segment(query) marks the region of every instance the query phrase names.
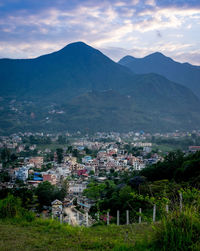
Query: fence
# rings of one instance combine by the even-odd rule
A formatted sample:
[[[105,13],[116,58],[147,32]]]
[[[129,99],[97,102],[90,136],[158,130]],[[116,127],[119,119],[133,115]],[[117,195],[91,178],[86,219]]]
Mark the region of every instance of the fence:
[[[77,224],[75,225],[84,225],[88,227],[95,223],[100,221],[100,215],[98,212],[96,215],[96,220],[92,219],[87,213],[84,214],[76,210],[76,220]],[[152,208],[152,222],[156,222],[157,207],[155,203]],[[143,219],[142,208],[139,208],[138,213],[138,222],[140,225],[143,221]],[[126,225],[127,225],[134,223],[130,221],[130,211],[128,210],[126,210]],[[104,220],[108,226],[110,223],[110,216],[111,218],[109,211],[107,211],[106,215],[104,218]],[[180,193],[179,196],[180,203],[179,204],[180,212],[182,212],[183,206],[183,202],[182,193]],[[117,210],[116,215],[116,223],[119,227],[120,223],[120,210]],[[166,213],[169,213],[169,205],[167,204],[165,208]],[[60,223],[64,222],[63,221],[63,216],[61,213],[60,218]],[[69,216],[68,220],[68,224],[72,224],[72,220]],[[81,220],[80,218],[80,214],[82,218]]]

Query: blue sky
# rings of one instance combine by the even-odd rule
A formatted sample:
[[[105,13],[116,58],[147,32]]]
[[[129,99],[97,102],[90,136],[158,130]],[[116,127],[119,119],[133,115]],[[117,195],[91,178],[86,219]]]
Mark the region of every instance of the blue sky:
[[[21,0],[0,0],[0,57],[19,58],[30,58],[55,51],[60,49],[71,42],[82,41],[100,50],[115,61],[126,55],[132,55],[136,57],[142,57],[156,51],[159,51],[176,60],[182,62],[189,62],[193,64],[200,65],[200,0],[109,0]]]

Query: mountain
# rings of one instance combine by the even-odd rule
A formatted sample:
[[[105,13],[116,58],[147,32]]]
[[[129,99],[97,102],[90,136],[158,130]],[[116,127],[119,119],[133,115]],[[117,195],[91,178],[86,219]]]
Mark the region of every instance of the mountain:
[[[166,77],[167,78],[172,81],[182,84],[187,87],[191,89],[199,98],[200,96],[200,66],[194,66],[190,64],[186,63],[181,63],[177,62],[170,58],[162,54],[162,53],[157,52],[152,54],[151,54],[143,58],[137,58],[130,56],[126,56],[119,61],[119,65],[120,64],[127,67],[133,71],[133,72],[138,74],[155,73],[159,74]]]
[[[114,62],[99,51],[81,42],[68,45],[59,51],[33,59],[0,59],[0,134],[6,134],[21,131],[49,131],[53,132],[60,131],[88,130],[95,131],[124,131],[135,130],[158,131],[171,131],[177,129],[185,130],[198,129],[200,125],[200,101],[189,89],[179,84],[177,84],[158,74],[135,74],[128,68]]]
[[[89,90],[98,90],[115,88],[117,90],[123,91],[125,82],[127,86],[132,84],[132,73],[124,67],[113,62],[99,51],[81,42],[70,44],[59,51],[33,59],[23,59],[19,60],[5,59],[0,59],[0,77],[1,83],[0,92],[5,95],[19,95],[27,97],[46,97],[51,94],[51,100],[57,93],[60,100],[60,94],[63,94],[62,98],[75,96]]]

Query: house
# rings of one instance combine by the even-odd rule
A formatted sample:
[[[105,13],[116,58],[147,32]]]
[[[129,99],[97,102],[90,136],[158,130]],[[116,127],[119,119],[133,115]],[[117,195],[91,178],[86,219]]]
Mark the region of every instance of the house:
[[[200,151],[200,146],[189,146],[189,151],[192,152]]]
[[[56,185],[57,181],[57,178],[55,174],[43,174],[43,181],[47,181],[51,183],[52,185]]]
[[[30,170],[26,167],[24,166],[15,171],[15,177],[20,180],[25,181],[28,179],[28,170]]]
[[[89,199],[84,196],[82,197],[78,197],[77,199],[77,203],[84,211],[88,212],[93,205],[95,204],[93,200]]]
[[[82,158],[82,163],[88,163],[92,161],[92,157],[90,156],[86,156]]]
[[[70,181],[69,184],[69,190],[68,188],[69,194],[76,194],[74,195],[82,194],[83,192],[87,187],[87,182],[74,181]]]
[[[41,168],[42,165],[44,161],[44,159],[45,158],[41,157],[37,156],[39,157],[33,157],[29,159],[29,163],[32,164],[37,168]]]

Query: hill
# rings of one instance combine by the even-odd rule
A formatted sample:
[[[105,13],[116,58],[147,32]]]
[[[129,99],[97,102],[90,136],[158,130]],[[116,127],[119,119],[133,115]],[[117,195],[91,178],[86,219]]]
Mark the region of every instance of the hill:
[[[189,89],[179,84],[177,84],[157,74],[134,74],[128,68],[114,62],[99,51],[81,42],[68,45],[59,51],[33,59],[20,59],[22,60],[4,59],[0,59],[0,79],[1,83],[0,88],[1,95],[0,100],[0,134],[6,134],[22,131],[49,131],[54,132],[70,130],[113,131],[145,130],[148,131],[169,131],[177,129],[184,130],[198,129],[200,125],[200,101]]]
[[[126,56],[122,58],[118,63],[127,67],[133,71],[133,72],[138,74],[155,73],[159,74],[166,77],[167,78],[172,81],[182,84],[187,87],[191,89],[194,93],[200,97],[200,66],[195,66],[188,63],[181,63],[177,62],[170,58],[162,54],[158,52],[151,54],[143,58],[137,58],[130,56]]]
[[[36,222],[16,223],[1,221],[0,224],[0,232],[1,236],[0,243],[0,251],[19,251],[23,250],[28,251],[36,251],[50,250],[54,251],[69,250],[117,250],[133,250],[136,242],[145,239],[148,230],[150,240],[151,226],[142,224],[139,226],[138,224],[126,226],[118,226],[114,225],[106,226],[98,226],[89,228],[83,227],[74,227],[67,225],[60,225],[60,223],[41,220]],[[140,250],[139,248],[134,250]]]

